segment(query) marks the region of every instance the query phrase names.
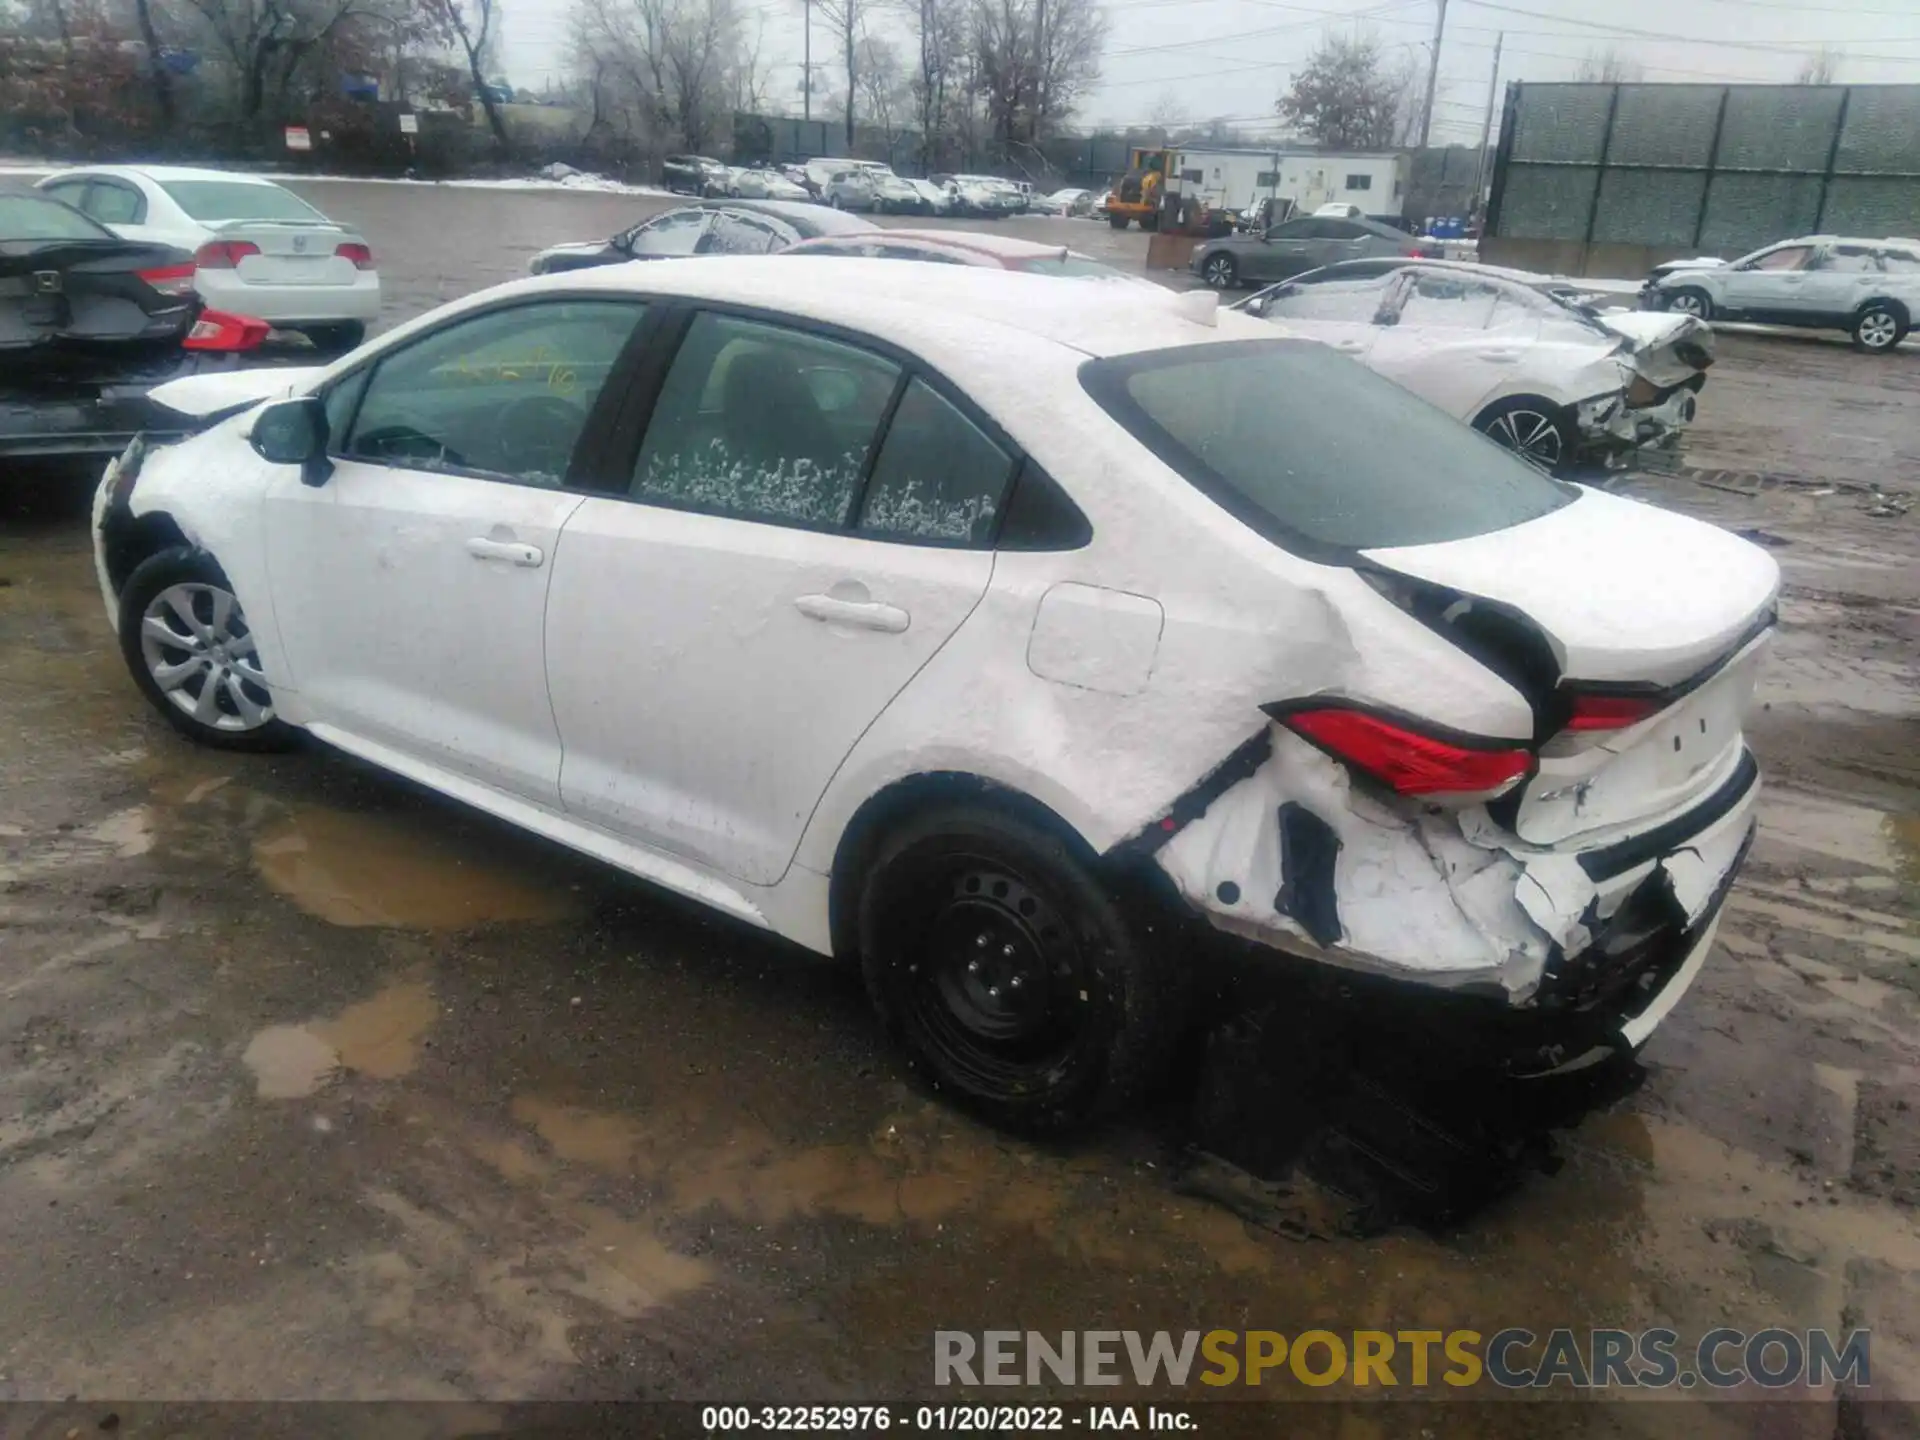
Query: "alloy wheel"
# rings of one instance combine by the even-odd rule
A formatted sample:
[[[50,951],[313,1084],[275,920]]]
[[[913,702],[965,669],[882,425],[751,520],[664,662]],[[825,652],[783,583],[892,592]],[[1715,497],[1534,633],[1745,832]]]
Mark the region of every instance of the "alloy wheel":
[[[1699,295],[1690,291],[1685,291],[1672,296],[1668,302],[1667,307],[1671,312],[1692,316],[1697,318],[1701,316],[1705,307]]]
[[[1898,324],[1893,315],[1883,310],[1875,310],[1864,315],[1859,322],[1856,333],[1862,346],[1868,349],[1879,350],[1892,346],[1898,338]]]
[[[236,597],[228,590],[208,583],[184,582],[164,588],[151,599],[141,618],[139,635],[142,658],[153,681],[168,702],[199,723],[231,734],[260,730],[274,719],[272,699],[261,671],[255,643]]]
[[[1486,433],[1498,443],[1516,452],[1523,459],[1541,469],[1551,471],[1562,461],[1563,443],[1559,429],[1552,417],[1529,409],[1515,409],[1503,412],[1487,426]]]
[[[1231,285],[1234,279],[1234,269],[1232,261],[1224,256],[1216,256],[1208,261],[1205,267],[1205,278],[1210,285],[1216,288],[1225,288]]]

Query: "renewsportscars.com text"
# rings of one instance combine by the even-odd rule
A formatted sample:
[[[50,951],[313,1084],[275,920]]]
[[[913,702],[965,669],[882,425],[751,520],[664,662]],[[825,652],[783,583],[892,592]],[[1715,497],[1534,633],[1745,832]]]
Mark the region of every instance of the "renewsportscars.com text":
[[[1486,1335],[1474,1330],[1234,1331],[934,1332],[934,1382],[940,1386],[1104,1385],[1231,1386],[1469,1387],[1606,1389],[1666,1387],[1724,1389],[1750,1384],[1772,1389],[1844,1382],[1863,1389],[1870,1386],[1870,1332],[1852,1329],[1841,1339],[1826,1331],[1713,1329],[1686,1344],[1674,1329],[1554,1329],[1541,1334],[1512,1327]]]

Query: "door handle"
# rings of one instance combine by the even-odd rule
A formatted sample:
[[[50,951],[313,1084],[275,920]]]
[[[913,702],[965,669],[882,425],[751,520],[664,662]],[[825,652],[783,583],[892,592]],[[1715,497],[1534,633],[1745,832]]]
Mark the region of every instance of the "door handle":
[[[910,620],[908,611],[881,602],[845,600],[826,594],[810,594],[797,597],[793,602],[796,609],[808,618],[832,624],[840,624],[892,634],[902,633],[908,628]]]
[[[1331,343],[1331,347],[1346,353],[1359,353],[1368,348],[1364,342],[1353,340],[1336,340]]]
[[[543,564],[544,556],[540,549],[528,544],[495,540],[484,537],[471,537],[466,543],[467,552],[473,557],[483,560],[496,559],[508,561],[517,567],[536,568]]]
[[[1517,363],[1521,356],[1521,352],[1517,349],[1499,348],[1490,348],[1480,351],[1480,358],[1490,363],[1505,364]]]

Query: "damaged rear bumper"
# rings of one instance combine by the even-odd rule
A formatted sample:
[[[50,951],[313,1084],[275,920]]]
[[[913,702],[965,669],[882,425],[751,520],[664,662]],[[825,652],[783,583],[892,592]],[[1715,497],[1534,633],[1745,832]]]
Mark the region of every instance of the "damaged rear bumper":
[[[1467,813],[1380,796],[1354,784],[1345,768],[1277,726],[1252,740],[1169,817],[1132,844],[1148,850],[1190,908],[1216,929],[1346,977],[1343,986],[1397,995],[1434,1019],[1457,1018],[1462,1041],[1509,1074],[1534,1075],[1572,1068],[1643,1043],[1696,978],[1711,945],[1718,912],[1752,841],[1759,785],[1757,766],[1742,748],[1707,789],[1671,816],[1600,844],[1533,847]]]

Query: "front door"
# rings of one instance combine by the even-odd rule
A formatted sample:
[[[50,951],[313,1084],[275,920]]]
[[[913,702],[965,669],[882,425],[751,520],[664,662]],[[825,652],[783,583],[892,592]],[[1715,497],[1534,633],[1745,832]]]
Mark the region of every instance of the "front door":
[[[993,567],[989,536],[1014,464],[1009,450],[940,389],[865,348],[791,327],[704,310],[695,317],[665,378],[625,497],[590,497],[564,528],[548,611],[548,676],[563,747],[562,802],[580,819],[751,883],[771,884],[783,876],[817,800],[862,733],[948,640],[983,596]]]
[[[1728,274],[1723,284],[1727,307],[1759,319],[1795,317],[1807,310],[1803,294],[1815,252],[1809,245],[1783,245],[1768,251]]]
[[[582,498],[561,488],[590,411],[643,309],[633,301],[556,299],[505,308],[455,320],[345,377],[327,394],[334,471],[324,485],[307,487],[292,470],[271,486],[265,508],[270,572],[289,675],[315,722],[538,803],[558,805],[559,743],[545,689],[544,613],[559,532]]]

